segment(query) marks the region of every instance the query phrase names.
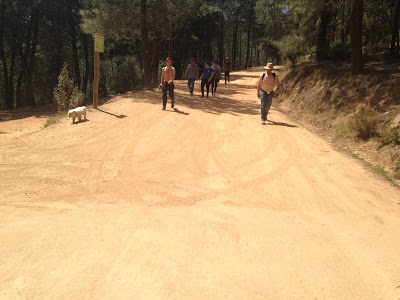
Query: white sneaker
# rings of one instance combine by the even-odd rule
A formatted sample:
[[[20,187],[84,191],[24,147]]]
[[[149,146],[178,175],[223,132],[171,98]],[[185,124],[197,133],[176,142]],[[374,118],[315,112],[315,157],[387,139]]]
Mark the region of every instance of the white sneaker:
[[[263,120],[262,123],[262,125],[265,125],[266,123],[267,122]]]

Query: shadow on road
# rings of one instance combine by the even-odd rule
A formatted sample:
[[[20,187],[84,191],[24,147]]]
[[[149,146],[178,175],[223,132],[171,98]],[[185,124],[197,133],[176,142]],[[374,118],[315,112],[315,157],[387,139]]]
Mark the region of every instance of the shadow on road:
[[[97,109],[97,110],[106,114],[108,114],[114,116],[114,117],[122,119],[128,117],[125,115],[121,115],[123,114],[119,115],[116,115],[116,114],[105,111],[98,108]]]
[[[185,115],[189,115],[189,113],[187,113],[176,108],[175,108],[171,111],[169,112],[173,112]]]
[[[269,124],[268,122],[269,125],[282,126],[292,128],[297,128],[298,126],[290,124],[289,124],[282,122],[277,122],[270,120],[268,120]]]

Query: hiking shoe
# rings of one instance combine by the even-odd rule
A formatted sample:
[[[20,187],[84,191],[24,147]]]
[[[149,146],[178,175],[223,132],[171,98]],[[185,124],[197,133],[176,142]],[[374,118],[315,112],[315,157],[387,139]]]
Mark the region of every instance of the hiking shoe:
[[[163,107],[162,110],[166,110],[166,107]]]
[[[204,98],[204,95],[203,95],[199,98]]]
[[[263,120],[262,123],[262,125],[265,125],[266,123],[267,122]]]
[[[174,104],[173,105],[172,103],[171,108],[174,108]]]

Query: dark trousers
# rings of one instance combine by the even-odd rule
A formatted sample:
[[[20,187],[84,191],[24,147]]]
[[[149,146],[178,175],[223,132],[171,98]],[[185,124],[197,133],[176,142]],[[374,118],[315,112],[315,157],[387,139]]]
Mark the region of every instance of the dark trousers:
[[[166,107],[167,101],[167,93],[168,91],[171,100],[171,104],[173,107],[174,103],[174,85],[172,84],[168,84],[167,82],[163,82],[162,90],[163,96],[163,107]]]
[[[214,93],[216,92],[219,80],[213,80],[212,83],[212,87],[211,91],[212,89],[212,94],[216,94]]]
[[[263,91],[261,91],[261,117],[262,121],[267,121],[267,116],[271,106],[274,93],[272,92],[269,94]]]
[[[228,79],[228,83],[230,81],[230,77],[228,76],[230,76],[230,72],[229,71],[225,71],[225,85]]]
[[[209,83],[208,79],[202,79],[201,84],[201,88],[202,96],[204,96],[204,86],[206,86],[207,98],[209,94],[210,81]]]
[[[193,94],[194,87],[195,81],[195,79],[189,78],[188,79],[188,86],[191,94]]]

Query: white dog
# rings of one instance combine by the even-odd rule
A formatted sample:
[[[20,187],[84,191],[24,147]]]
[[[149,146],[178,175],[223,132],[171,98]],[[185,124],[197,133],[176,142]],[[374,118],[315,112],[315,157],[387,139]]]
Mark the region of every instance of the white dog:
[[[81,106],[83,107],[78,107],[74,109],[72,109],[68,111],[68,117],[72,118],[72,123],[74,123],[76,117],[80,121],[82,117],[83,116],[86,121],[86,115],[87,111],[85,106]]]

